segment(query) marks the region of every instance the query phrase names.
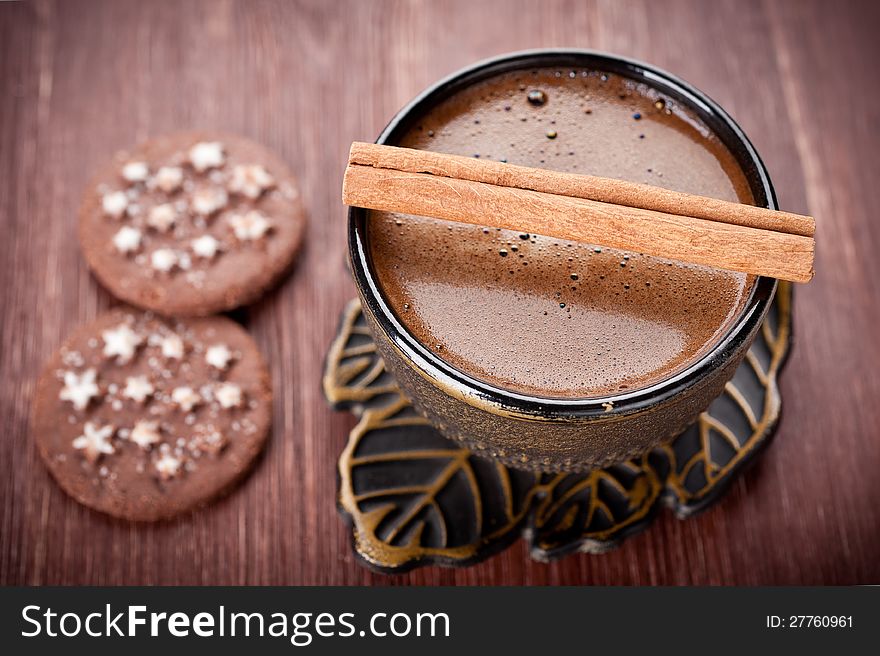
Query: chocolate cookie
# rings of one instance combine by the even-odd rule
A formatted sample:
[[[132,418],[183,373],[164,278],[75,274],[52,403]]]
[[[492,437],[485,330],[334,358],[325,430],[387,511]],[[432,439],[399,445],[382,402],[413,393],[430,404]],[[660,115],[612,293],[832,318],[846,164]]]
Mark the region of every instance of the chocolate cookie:
[[[49,362],[36,387],[32,431],[42,457],[61,487],[82,504],[118,517],[148,521],[167,518],[206,503],[231,486],[249,469],[265,443],[270,423],[272,398],[267,367],[251,338],[236,323],[222,317],[170,321],[136,310],[117,309],[76,330]]]
[[[224,311],[253,301],[274,284],[290,266],[302,240],[306,220],[294,177],[279,158],[258,144],[236,136],[206,133],[185,133],[152,139],[127,152],[120,152],[87,188],[80,210],[79,235],[84,256],[97,278],[117,297],[138,306],[171,316],[202,316]]]

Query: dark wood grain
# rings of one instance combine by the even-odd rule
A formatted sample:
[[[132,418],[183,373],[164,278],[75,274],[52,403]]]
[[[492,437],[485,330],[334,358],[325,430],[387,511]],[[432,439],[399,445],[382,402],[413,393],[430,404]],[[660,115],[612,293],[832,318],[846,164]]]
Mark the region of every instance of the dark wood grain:
[[[880,239],[878,166],[880,110],[876,71],[878,3],[699,1],[409,2],[166,2],[0,3],[0,441],[0,584],[782,584],[880,582]],[[335,507],[335,462],[353,419],[328,409],[320,390],[321,361],[344,303],[355,294],[344,264],[344,215],[339,189],[350,141],[372,139],[398,108],[429,83],[477,59],[511,50],[556,45],[605,49],[653,62],[696,84],[729,109],[757,145],[772,174],[784,208],[818,217],[816,279],[796,294],[796,346],[782,381],[784,408],[780,432],[768,451],[715,508],[687,522],[663,516],[650,529],[606,556],[574,556],[550,565],[530,562],[521,543],[477,567],[457,571],[429,568],[394,578],[370,573],[356,562]],[[274,147],[298,174],[311,221],[306,248],[293,275],[272,295],[239,315],[272,363],[277,396],[271,445],[254,474],[231,496],[194,516],[157,526],[135,526],[107,519],[70,501],[51,480],[28,436],[28,416],[36,373],[68,331],[114,303],[88,273],[75,245],[75,209],[87,178],[112,152],[151,135],[189,127],[235,131]]]

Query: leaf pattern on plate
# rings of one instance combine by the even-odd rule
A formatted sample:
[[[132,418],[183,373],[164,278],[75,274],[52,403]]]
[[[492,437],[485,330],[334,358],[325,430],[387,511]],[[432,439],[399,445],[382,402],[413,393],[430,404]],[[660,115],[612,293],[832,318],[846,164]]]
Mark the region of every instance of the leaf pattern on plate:
[[[360,556],[375,567],[389,569],[411,566],[425,560],[447,564],[462,563],[481,557],[488,550],[501,548],[518,535],[517,529],[523,521],[537,492],[535,474],[514,470],[477,457],[443,437],[415,412],[407,400],[399,393],[396,399],[380,407],[365,410],[339,460],[340,485],[339,500],[341,508],[352,519],[355,545]]]
[[[325,395],[332,405],[338,409],[349,408],[364,403],[384,394],[399,395],[398,388],[392,377],[386,372],[383,361],[378,353],[362,312],[360,302],[356,299],[348,303],[343,313],[337,336],[326,355],[325,372],[322,382]]]
[[[586,473],[554,475],[553,485],[548,485],[548,493],[541,501],[535,511],[532,538],[532,556],[538,560],[547,560],[576,550],[599,554],[614,547],[622,537],[643,527],[662,492],[662,484],[646,458],[628,461]]]
[[[427,564],[462,566],[477,562],[500,550],[522,535],[530,544],[533,559],[550,560],[578,550],[599,554],[647,525],[662,498],[681,518],[697,512],[718,498],[746,462],[759,451],[773,433],[782,403],[776,381],[790,345],[792,285],[781,282],[769,314],[746,358],[724,390],[697,422],[668,444],[641,457],[587,473],[544,474],[511,468],[477,456],[441,435],[417,414],[386,371],[375,347],[357,301],[347,304],[338,335],[329,349],[323,382],[325,394],[335,408],[351,410],[359,418],[339,459],[339,505],[351,523],[355,550],[368,565],[380,571],[400,571]]]

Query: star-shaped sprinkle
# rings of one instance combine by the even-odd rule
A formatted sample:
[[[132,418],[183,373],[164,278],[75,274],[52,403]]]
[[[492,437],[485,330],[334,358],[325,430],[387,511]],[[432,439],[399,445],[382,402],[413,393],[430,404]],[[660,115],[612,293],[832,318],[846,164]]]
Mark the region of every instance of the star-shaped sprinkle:
[[[172,400],[185,412],[189,412],[202,401],[202,397],[190,387],[186,386],[176,387],[172,392]]]
[[[129,182],[142,182],[146,180],[149,175],[149,168],[145,162],[129,162],[122,167],[122,177]]]
[[[216,430],[211,426],[207,432],[199,436],[197,441],[199,448],[216,455],[229,443],[225,435]]]
[[[122,393],[124,397],[131,399],[139,403],[143,403],[148,397],[152,395],[154,391],[154,387],[146,376],[140,376],[126,377],[126,385]]]
[[[113,426],[104,426],[99,428],[97,425],[91,422],[86,422],[83,429],[83,434],[73,440],[72,445],[76,450],[82,450],[86,458],[89,462],[94,463],[100,459],[102,455],[114,453],[115,450],[110,440],[115,430]]]
[[[171,334],[161,339],[160,345],[163,357],[170,359],[182,359],[184,354],[184,344],[182,339],[176,334]]]
[[[59,394],[60,400],[71,402],[76,410],[83,410],[86,408],[93,397],[99,396],[100,392],[96,382],[96,373],[95,369],[88,369],[81,374],[70,371],[64,372],[64,386]]]
[[[177,254],[174,250],[166,248],[161,248],[154,251],[151,256],[151,265],[153,269],[164,272],[169,272],[179,263]]]
[[[222,142],[198,142],[189,150],[189,159],[196,171],[203,172],[211,168],[219,167],[223,165],[225,161]]]
[[[151,227],[163,233],[168,231],[173,225],[177,218],[177,212],[173,204],[169,203],[165,203],[156,206],[151,209],[147,217],[147,224]]]
[[[113,236],[113,243],[116,249],[121,253],[125,254],[137,251],[140,247],[142,235],[139,229],[128,226],[124,226]]]
[[[214,396],[223,408],[227,409],[235,407],[239,407],[242,403],[242,391],[239,385],[232,383],[221,383],[214,391]]]
[[[102,209],[107,216],[118,219],[125,213],[128,206],[128,198],[124,191],[116,191],[107,193],[102,196]]]
[[[155,461],[154,465],[159,475],[163,480],[167,480],[176,476],[180,473],[183,462],[171,453],[165,452]]]
[[[161,167],[157,172],[155,178],[156,185],[163,191],[167,193],[171,193],[179,189],[183,181],[183,170],[178,167]]]
[[[228,222],[231,227],[237,239],[241,241],[252,241],[260,239],[272,228],[272,224],[263,213],[256,210],[252,210],[244,214],[233,214],[228,217]]]
[[[206,362],[211,366],[220,370],[225,370],[228,366],[233,356],[227,345],[223,344],[217,344],[211,346],[206,350],[205,357]]]
[[[192,209],[198,214],[206,217],[211,215],[224,208],[228,202],[228,196],[225,190],[221,188],[212,188],[211,187],[198,189],[193,195],[192,200]]]
[[[211,259],[215,256],[219,249],[219,241],[212,236],[207,234],[191,241],[191,246],[194,254],[200,258]]]
[[[138,347],[142,342],[142,338],[127,325],[123,323],[113,329],[103,331],[102,336],[104,343],[103,353],[105,357],[116,357],[117,364],[127,364],[134,356]]]
[[[272,175],[261,165],[251,164],[253,165],[236,165],[233,169],[232,176],[229,184],[229,188],[233,193],[237,193],[251,199],[256,199],[266,190],[274,186],[275,181]]]
[[[144,449],[148,449],[154,444],[158,443],[161,439],[158,422],[153,421],[139,420],[131,430],[130,439],[140,447]]]

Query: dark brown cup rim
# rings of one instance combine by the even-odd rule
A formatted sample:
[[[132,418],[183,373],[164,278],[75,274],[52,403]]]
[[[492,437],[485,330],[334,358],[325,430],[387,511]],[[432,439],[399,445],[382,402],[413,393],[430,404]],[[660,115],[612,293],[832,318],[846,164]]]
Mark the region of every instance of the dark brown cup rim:
[[[725,364],[744,344],[763,320],[775,294],[777,279],[758,277],[740,314],[716,345],[683,370],[648,386],[602,397],[558,398],[523,394],[492,385],[468,375],[436,356],[411,334],[387,304],[372,271],[368,247],[367,210],[350,206],[348,214],[349,253],[354,277],[369,311],[387,337],[409,362],[437,386],[489,411],[543,419],[608,419],[607,404],[613,404],[614,416],[642,411],[658,404],[696,385]],[[377,138],[376,143],[396,143],[428,110],[465,87],[505,72],[551,67],[587,69],[617,74],[646,84],[685,105],[697,114],[732,153],[746,177],[757,205],[778,209],[775,193],[767,170],[754,147],[740,127],[718,104],[690,84],[659,68],[627,58],[592,50],[572,49],[539,49],[510,53],[476,63],[441,80],[421,93],[399,111]]]

